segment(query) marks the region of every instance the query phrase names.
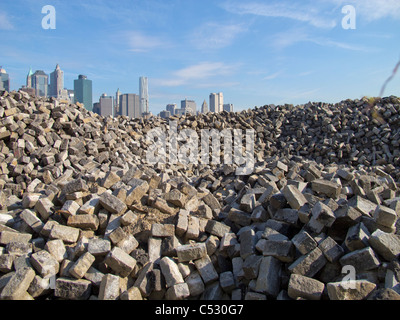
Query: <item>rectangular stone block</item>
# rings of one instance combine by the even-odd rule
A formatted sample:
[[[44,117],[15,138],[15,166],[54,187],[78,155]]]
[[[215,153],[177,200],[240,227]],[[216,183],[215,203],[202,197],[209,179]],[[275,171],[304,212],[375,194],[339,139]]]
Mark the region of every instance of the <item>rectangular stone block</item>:
[[[127,195],[125,202],[127,205],[131,205],[134,203],[139,203],[142,198],[147,192],[149,189],[149,185],[147,181],[135,178],[132,178],[128,183],[128,185],[132,187],[128,192]]]
[[[69,270],[69,274],[76,278],[76,279],[80,279],[84,277],[87,272],[94,262],[95,261],[95,257],[91,254],[88,251],[81,256],[79,258],[71,267]]]
[[[84,215],[81,214],[77,215],[72,215],[68,218],[67,223],[68,226],[85,230],[91,230],[96,231],[98,228],[99,224],[99,220],[97,216],[95,215]]]
[[[32,236],[31,234],[14,232],[10,231],[1,231],[0,234],[0,244],[5,245],[6,245],[11,242],[23,242],[27,243],[28,242],[31,240]]]
[[[336,219],[334,212],[326,205],[323,203],[319,201],[314,206],[312,210],[312,215],[315,219],[318,222],[326,227],[331,227],[335,221]]]
[[[108,253],[111,249],[111,242],[108,240],[100,238],[93,238],[88,240],[88,244],[87,251],[91,254],[96,257],[99,256],[104,256],[108,254]]]
[[[185,280],[189,288],[190,294],[193,298],[194,297],[201,295],[204,292],[205,288],[204,283],[198,271],[193,271]]]
[[[170,237],[175,235],[175,225],[171,224],[165,224],[154,223],[151,227],[151,235],[154,237]]]
[[[292,273],[299,274],[308,277],[312,278],[316,274],[324,267],[327,261],[322,251],[317,247],[307,254],[300,257],[291,264],[287,269]]]
[[[60,266],[57,260],[50,253],[45,250],[41,250],[31,255],[30,262],[37,272],[44,278],[53,276],[57,274],[59,270]]]
[[[34,232],[39,233],[40,233],[44,226],[43,222],[38,218],[34,212],[28,209],[25,209],[25,210],[21,212],[20,217],[25,223],[31,227]]]
[[[113,195],[107,192],[105,192],[100,195],[99,201],[102,207],[104,208],[112,214],[115,214],[119,216],[123,214],[124,214],[127,209],[127,205],[119,199]]]
[[[396,213],[393,209],[380,205],[379,204],[373,214],[373,217],[377,224],[390,228],[394,227],[395,224],[398,218]]]
[[[258,275],[256,282],[255,291],[269,295],[267,296],[277,297],[280,291],[281,279],[281,271],[282,263],[277,259],[271,256],[261,258]]]
[[[330,237],[328,235],[328,237],[321,242],[320,242],[318,246],[324,254],[326,258],[329,262],[333,263],[339,260],[340,257],[344,255],[344,249],[335,241]]]
[[[337,199],[341,193],[341,189],[342,189],[341,185],[335,182],[321,179],[317,179],[312,181],[312,190],[315,192],[326,195],[327,196],[334,199]]]
[[[204,243],[195,243],[193,244],[183,245],[176,248],[177,255],[179,263],[180,262],[187,262],[192,260],[193,261],[205,257],[207,254],[206,244]]]
[[[325,287],[324,283],[314,279],[297,274],[291,274],[288,287],[288,295],[293,299],[300,299],[298,298],[309,300],[320,300],[323,293]]]
[[[133,270],[136,265],[136,260],[126,253],[121,249],[117,247],[114,247],[107,255],[105,259],[106,264],[123,278],[129,275]]]
[[[307,203],[307,201],[303,194],[293,185],[287,185],[282,191],[287,201],[292,208],[297,210],[300,209],[303,205]]]
[[[181,209],[178,214],[177,216],[176,231],[175,231],[177,236],[181,237],[186,233],[188,226],[188,222],[189,212],[185,210]]]
[[[297,234],[291,240],[300,253],[304,255],[308,253],[314,249],[318,246],[318,244],[314,239],[314,238],[309,235],[306,231],[302,231]]]
[[[89,299],[91,292],[91,288],[92,286],[90,281],[82,279],[76,279],[62,278],[63,277],[56,279],[54,296],[68,300],[85,300]]]
[[[227,233],[231,232],[231,227],[221,222],[213,220],[208,220],[206,226],[205,230],[209,233],[218,237],[221,238]]]
[[[77,242],[80,234],[80,230],[76,228],[71,227],[58,224],[55,224],[51,229],[49,236],[50,239],[60,239],[69,244]]]
[[[99,294],[98,296],[99,300],[116,300],[119,298],[120,294],[120,277],[117,276],[112,274],[108,274],[104,275],[100,285]]]
[[[372,248],[387,261],[391,261],[397,258],[400,254],[400,240],[398,236],[394,234],[390,233],[386,233],[379,229],[378,229],[369,237],[368,241]]]
[[[356,270],[356,272],[366,271],[375,269],[379,267],[380,262],[374,251],[373,251],[371,247],[366,248],[362,249],[351,252],[341,257],[339,261],[342,266],[349,265],[353,266]]]
[[[180,283],[184,283],[184,280],[177,264],[171,258],[167,257],[163,257],[160,261],[160,265],[161,271],[165,278],[167,288],[168,288]]]
[[[218,273],[217,273],[209,256],[208,255],[204,257],[195,261],[195,266],[203,280],[205,284],[207,284],[218,279],[219,277]]]
[[[10,279],[1,292],[0,297],[1,300],[23,300],[26,294],[29,287],[35,276],[35,271],[31,268],[21,268],[15,272],[15,273]]]

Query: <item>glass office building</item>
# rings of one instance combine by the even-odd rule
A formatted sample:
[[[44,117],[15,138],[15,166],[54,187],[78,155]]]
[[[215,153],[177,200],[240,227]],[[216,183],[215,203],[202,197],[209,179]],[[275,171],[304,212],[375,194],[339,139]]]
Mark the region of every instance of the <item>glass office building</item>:
[[[74,102],[76,103],[78,102],[83,103],[85,108],[90,111],[93,111],[93,107],[92,86],[92,80],[87,79],[87,77],[83,75],[78,75],[78,79],[74,80]]]

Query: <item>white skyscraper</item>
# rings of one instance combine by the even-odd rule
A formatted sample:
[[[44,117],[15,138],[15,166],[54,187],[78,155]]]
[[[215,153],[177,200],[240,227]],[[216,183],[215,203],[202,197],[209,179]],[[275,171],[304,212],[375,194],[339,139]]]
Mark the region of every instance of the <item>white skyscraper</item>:
[[[148,114],[149,112],[149,104],[148,85],[148,78],[146,77],[140,77],[139,80],[139,88],[140,106],[141,112],[144,113]]]
[[[223,93],[221,92],[219,93],[211,93],[210,96],[210,112],[219,113],[223,111]]]

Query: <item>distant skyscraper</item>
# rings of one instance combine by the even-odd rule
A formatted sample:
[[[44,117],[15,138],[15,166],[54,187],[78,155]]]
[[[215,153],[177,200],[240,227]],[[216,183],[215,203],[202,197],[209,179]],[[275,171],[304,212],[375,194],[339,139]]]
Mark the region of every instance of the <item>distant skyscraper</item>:
[[[141,118],[142,114],[140,106],[140,100],[138,95],[134,94],[124,94],[120,95],[120,103],[119,112],[118,114],[122,116],[127,116],[131,118]]]
[[[171,115],[170,111],[161,111],[160,113],[160,117],[164,119],[168,119]]]
[[[140,104],[142,112],[148,114],[149,112],[149,104],[148,85],[148,78],[146,77],[140,77],[139,80],[139,88]]]
[[[184,99],[186,100],[181,101],[181,109],[184,109],[186,114],[187,113],[188,113],[192,115],[196,115],[197,109],[197,107],[195,101],[191,100],[190,100]]]
[[[90,111],[94,110],[93,109],[92,85],[92,80],[87,79],[87,77],[83,75],[78,75],[78,79],[74,80],[74,103],[78,102],[83,103],[85,108]]]
[[[166,106],[166,110],[170,112],[171,115],[175,115],[175,112],[177,108],[177,105],[175,104],[169,104]]]
[[[27,76],[26,85],[27,88],[32,88],[32,78],[33,72],[31,67],[30,69]]]
[[[119,87],[117,90],[115,99],[114,114],[119,114],[120,103],[120,99],[121,93],[119,89]]]
[[[57,63],[55,70],[51,73],[50,74],[50,91],[49,93],[50,97],[61,98],[61,97],[65,97],[67,93],[63,92],[64,90],[64,73],[60,68],[58,64]]]
[[[208,105],[205,99],[202,105],[201,112],[202,113],[208,113],[209,109],[208,111]]]
[[[4,90],[8,92],[10,91],[10,81],[9,76],[6,72],[6,70],[1,67],[0,68],[0,91],[4,91]]]
[[[114,100],[112,96],[107,96],[107,94],[103,94],[100,98],[98,103],[94,103],[93,109],[93,113],[94,112],[104,117],[110,116],[114,116]]]
[[[48,87],[49,87],[48,83],[49,78],[47,74],[43,71],[41,70],[37,70],[31,77],[31,82],[32,88],[36,89],[35,90],[36,96],[47,97],[48,95]]]
[[[219,113],[223,111],[223,93],[221,92],[219,93],[211,93],[210,96],[210,111],[215,113]]]
[[[233,104],[224,104],[223,106],[223,110],[227,112],[233,112],[234,110],[234,108]]]

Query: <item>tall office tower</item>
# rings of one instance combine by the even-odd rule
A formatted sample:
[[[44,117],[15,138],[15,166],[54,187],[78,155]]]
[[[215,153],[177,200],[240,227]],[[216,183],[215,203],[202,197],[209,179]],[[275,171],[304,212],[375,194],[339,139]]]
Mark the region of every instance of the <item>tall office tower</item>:
[[[171,116],[175,115],[175,110],[177,109],[177,105],[175,104],[168,104],[166,107],[166,111],[169,111],[171,115]]]
[[[143,113],[148,114],[149,112],[149,104],[148,85],[148,78],[146,77],[140,77],[139,80],[139,92],[141,109]]]
[[[233,104],[224,104],[223,106],[223,110],[227,112],[233,112],[234,108]]]
[[[221,92],[219,93],[211,93],[210,96],[210,111],[215,113],[219,113],[223,111],[223,93]]]
[[[114,115],[119,114],[120,103],[120,99],[121,93],[118,87],[116,94],[115,101],[114,99],[115,104],[114,109]]]
[[[34,88],[36,96],[47,97],[48,95],[48,86],[49,88],[48,81],[48,75],[41,70],[37,70],[31,77],[32,84],[32,88]]]
[[[6,72],[6,70],[1,67],[0,68],[0,91],[4,91],[4,90],[8,92],[10,91],[10,81],[9,76]]]
[[[164,119],[168,119],[171,115],[170,111],[161,111],[159,115],[160,117]]]
[[[120,105],[119,112],[118,114],[122,116],[127,116],[131,118],[140,118],[142,117],[142,113],[140,103],[140,99],[138,95],[134,94],[122,94],[120,97]]]
[[[31,67],[30,69],[27,76],[26,83],[26,87],[28,88],[32,88],[32,78],[33,72]]]
[[[181,101],[181,109],[185,110],[185,113],[188,113],[192,115],[196,115],[197,109],[197,107],[195,101],[191,100],[188,100],[186,99]]]
[[[104,117],[110,116],[114,116],[114,99],[112,96],[108,96],[104,93],[100,98],[98,103],[95,103],[92,111]]]
[[[74,80],[74,101],[75,103],[79,102],[84,104],[84,106],[87,110],[92,111],[93,109],[92,85],[92,80],[87,79],[87,77],[83,75],[78,75],[78,79]]]
[[[208,113],[209,109],[208,111],[208,105],[205,99],[202,105],[201,112],[201,113],[206,114],[204,113]]]
[[[65,97],[66,93],[63,92],[64,88],[64,73],[60,68],[58,64],[57,63],[55,70],[51,73],[50,74],[50,91],[49,93],[50,97],[60,98],[61,97]]]

